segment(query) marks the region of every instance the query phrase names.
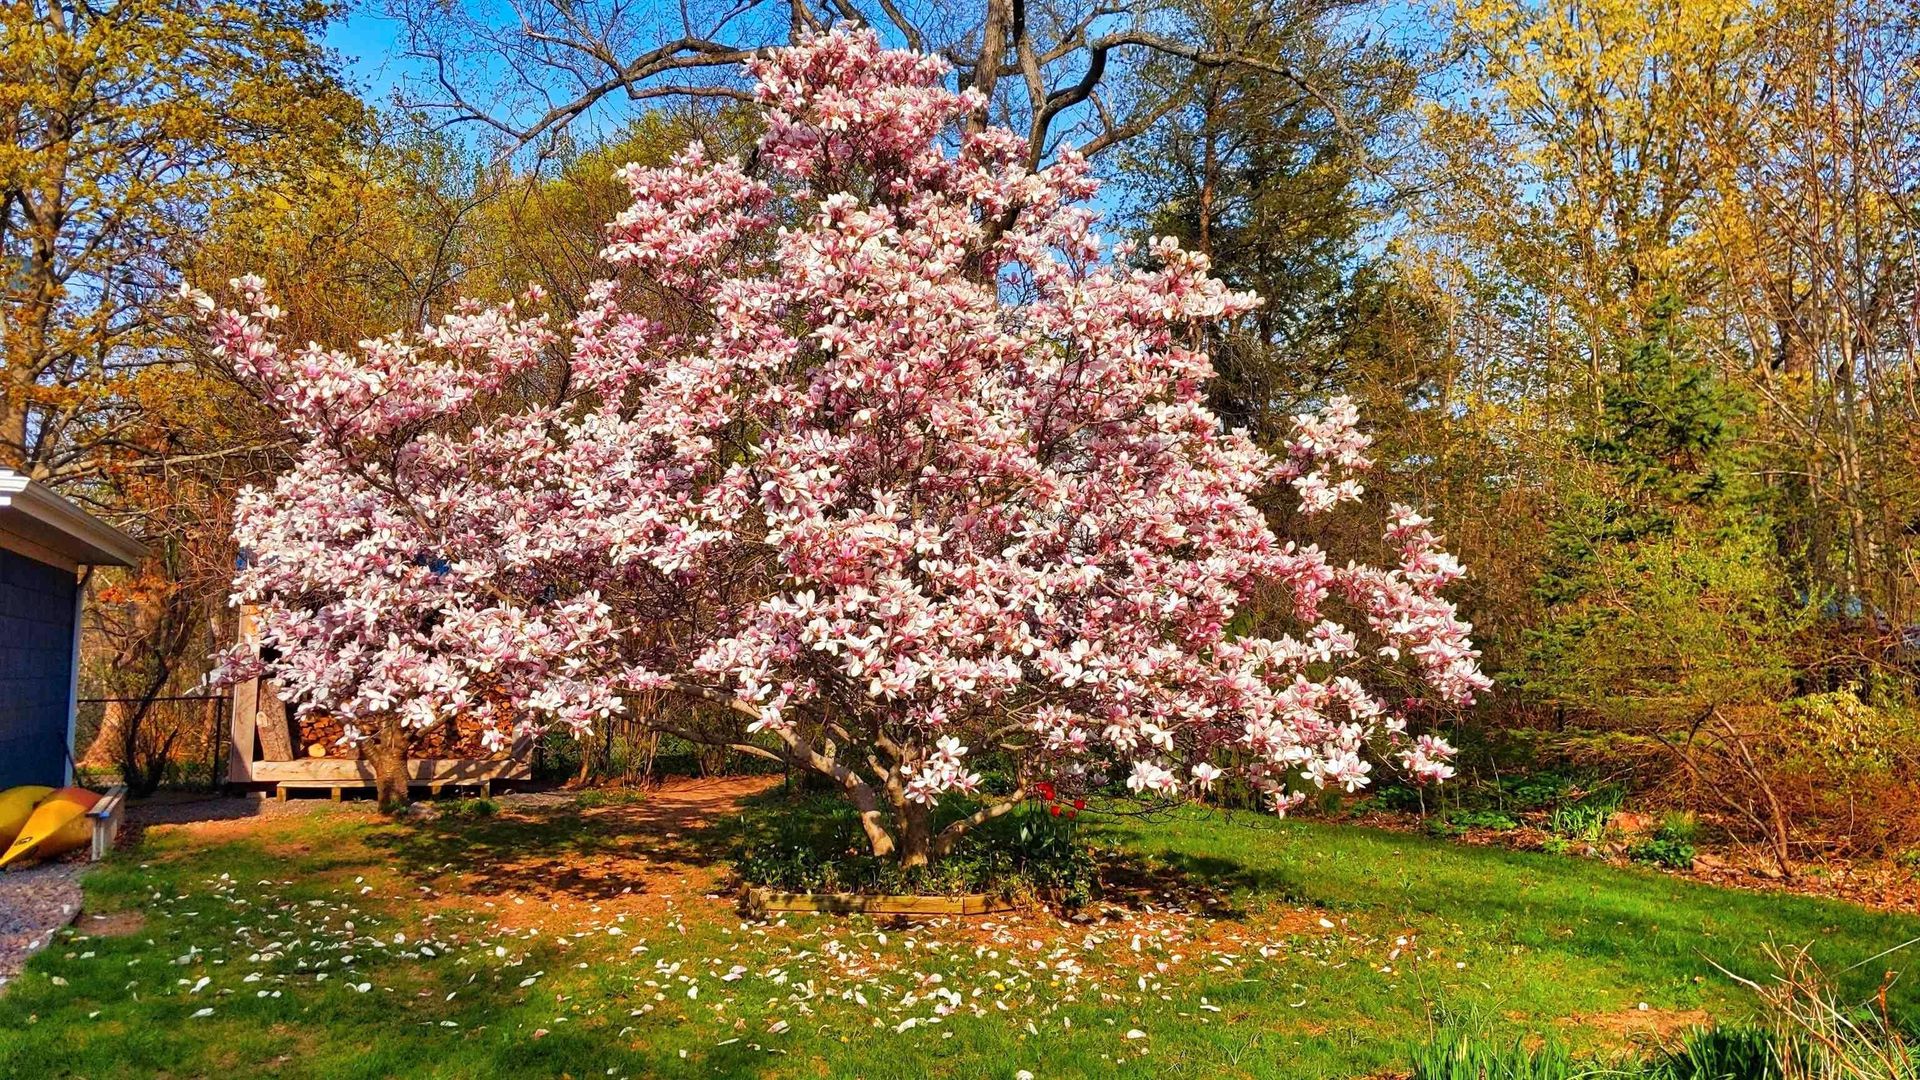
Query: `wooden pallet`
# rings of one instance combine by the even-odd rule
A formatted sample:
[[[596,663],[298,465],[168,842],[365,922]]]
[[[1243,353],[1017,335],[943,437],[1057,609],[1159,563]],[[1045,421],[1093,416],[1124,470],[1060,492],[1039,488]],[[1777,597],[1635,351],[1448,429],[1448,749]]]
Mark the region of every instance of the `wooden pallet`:
[[[437,798],[447,787],[473,787],[481,798],[491,798],[494,781],[524,779],[531,777],[530,765],[520,761],[486,761],[416,759],[408,761],[410,787],[426,787]],[[358,768],[309,769],[280,778],[279,772],[270,770],[267,776],[255,776],[275,783],[275,797],[283,802],[291,790],[327,790],[333,801],[341,801],[346,791],[373,790],[376,786],[370,765],[363,761],[336,759],[309,759],[299,763],[256,763],[269,765],[290,764],[310,765],[320,762],[333,762],[340,766],[362,766]]]
[[[787,893],[761,888],[751,888],[746,891],[745,904],[750,911],[760,914],[775,912],[805,912],[839,914],[887,914],[933,916],[942,915],[975,915],[1015,910],[1023,906],[1019,902],[987,894],[971,894],[949,897],[944,896]]]

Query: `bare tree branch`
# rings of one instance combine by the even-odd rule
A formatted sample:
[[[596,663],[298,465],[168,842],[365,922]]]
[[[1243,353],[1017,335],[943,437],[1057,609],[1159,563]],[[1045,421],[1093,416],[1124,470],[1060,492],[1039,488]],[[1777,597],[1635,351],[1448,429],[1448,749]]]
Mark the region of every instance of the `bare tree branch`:
[[[1201,71],[1238,68],[1283,78],[1325,109],[1342,132],[1355,138],[1337,96],[1300,69],[1229,37],[1231,48],[1170,29],[1167,8],[1140,0],[988,0],[911,12],[895,0],[787,0],[784,20],[748,20],[749,13],[774,6],[761,0],[746,0],[705,16],[683,4],[676,29],[637,51],[629,40],[643,34],[621,4],[519,0],[514,26],[490,20],[485,10],[457,16],[429,0],[387,0],[390,11],[409,26],[412,54],[432,66],[432,93],[412,103],[441,117],[441,124],[478,123],[500,134],[507,154],[565,131],[610,98],[639,102],[675,97],[746,99],[750,96],[724,73],[757,51],[840,21],[881,27],[910,48],[945,56],[954,64],[957,84],[979,91],[986,100],[966,122],[969,133],[984,130],[997,107],[1028,134],[1028,167],[1039,167],[1070,126],[1093,127],[1079,149],[1090,156],[1137,137],[1191,100],[1185,86]],[[529,111],[481,102],[469,84],[486,80],[461,74],[480,50],[499,54],[519,86],[490,88],[504,100],[542,99]],[[1162,81],[1137,76],[1154,59],[1185,65]],[[1277,16],[1250,0],[1234,18],[1256,26]],[[1125,104],[1099,92],[1121,89]],[[1090,110],[1074,125],[1067,123],[1084,105]]]

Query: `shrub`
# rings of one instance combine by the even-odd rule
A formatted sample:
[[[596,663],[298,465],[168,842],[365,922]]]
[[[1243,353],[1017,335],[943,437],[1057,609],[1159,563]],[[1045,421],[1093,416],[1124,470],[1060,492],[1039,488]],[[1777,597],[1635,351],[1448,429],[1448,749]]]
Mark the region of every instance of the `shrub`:
[[[1402,813],[1412,813],[1422,811],[1425,807],[1422,790],[1416,787],[1403,785],[1392,785],[1378,788],[1371,797],[1372,805],[1383,810]]]
[[[1428,830],[1436,835],[1459,836],[1472,829],[1484,829],[1496,831],[1511,831],[1519,828],[1519,823],[1506,813],[1489,809],[1451,810],[1428,823]]]
[[[1635,862],[1675,869],[1685,869],[1690,867],[1695,856],[1695,850],[1692,844],[1656,836],[1630,845],[1627,851],[1628,858]]]
[[[1635,843],[1628,848],[1627,856],[1635,862],[1677,869],[1690,868],[1696,852],[1694,843],[1698,830],[1697,820],[1690,814],[1681,812],[1664,815],[1660,826],[1651,837]]]
[[[1776,1058],[1781,1066],[1779,1073],[1794,1080],[1920,1080],[1920,1047],[1913,1046],[1899,1019],[1887,1012],[1883,994],[1878,1008],[1855,1006],[1837,1000],[1826,977],[1803,946],[1764,948],[1776,971],[1765,983],[1734,976],[1757,995],[1769,1026],[1775,1033]]]
[[[975,893],[1049,901],[1072,909],[1092,900],[1097,879],[1097,861],[1080,835],[1076,818],[1031,802],[969,834],[950,854],[926,867],[903,868],[897,860],[874,857],[867,849],[852,809],[831,795],[781,803],[750,831],[751,840],[742,844],[734,858],[734,871],[745,883],[789,892],[948,895]],[[957,816],[972,807],[941,808]]]
[[[441,813],[454,816],[479,818],[494,816],[498,811],[498,805],[490,799],[482,798],[473,798],[450,801],[441,809]]]
[[[1604,839],[1608,826],[1624,801],[1625,791],[1612,787],[1602,787],[1590,792],[1578,801],[1557,806],[1550,812],[1548,826],[1551,832],[1572,842],[1597,843]]]
[[[1765,842],[1782,874],[1793,875],[1797,853],[1813,839],[1826,852],[1846,859],[1880,858],[1920,844],[1920,816],[1911,809],[1920,798],[1920,712],[1901,702],[1878,704],[1863,700],[1855,686],[1832,692],[1808,695],[1783,703],[1715,711],[1688,740],[1673,747],[1698,804],[1721,810],[1720,821],[1736,840]]]
[[[1813,1062],[1796,1039],[1792,1059],[1797,1068],[1790,1074],[1784,1072],[1776,1035],[1764,1027],[1734,1026],[1694,1029],[1672,1049],[1658,1049],[1646,1057],[1628,1057],[1611,1063],[1576,1061],[1552,1039],[1531,1050],[1522,1039],[1507,1043],[1470,1029],[1450,1029],[1415,1051],[1410,1080],[1569,1080],[1605,1077],[1614,1080],[1786,1080],[1887,1080],[1910,1080],[1906,1074],[1821,1071],[1807,1067]]]
[[[1663,815],[1659,827],[1655,833],[1655,837],[1692,844],[1698,840],[1699,826],[1697,817],[1689,811],[1673,811]]]
[[[583,751],[582,743],[571,731],[557,729],[544,732],[537,742],[533,766],[535,779],[542,781],[560,781],[572,779],[579,769]]]
[[[1920,749],[1920,719],[1908,710],[1875,707],[1863,701],[1856,686],[1829,693],[1806,695],[1784,703],[1779,714],[1791,739],[1797,756],[1826,775],[1847,776],[1889,773],[1900,768]]]
[[[1832,840],[1840,853],[1856,857],[1878,856],[1920,843],[1920,816],[1911,811],[1920,792],[1920,713],[1909,707],[1886,707],[1865,703],[1855,687],[1833,693],[1801,697],[1780,708],[1780,723],[1774,730],[1770,783],[1777,796],[1789,804],[1793,828]]]
[[[1687,1033],[1680,1045],[1657,1055],[1644,1071],[1649,1080],[1781,1080],[1783,1075],[1774,1034],[1765,1029],[1747,1025],[1695,1029]]]
[[[1533,810],[1552,806],[1560,802],[1573,785],[1572,779],[1562,773],[1547,771],[1506,778],[1499,785],[1504,801],[1515,810]]]

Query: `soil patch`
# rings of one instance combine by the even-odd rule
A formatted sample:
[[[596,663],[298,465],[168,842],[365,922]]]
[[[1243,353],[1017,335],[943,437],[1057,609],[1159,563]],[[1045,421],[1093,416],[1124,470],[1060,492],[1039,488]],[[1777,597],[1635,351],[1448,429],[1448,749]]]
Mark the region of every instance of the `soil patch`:
[[[74,930],[81,935],[98,938],[131,936],[144,929],[146,922],[144,915],[137,911],[118,911],[103,914],[85,913],[75,922]]]
[[[741,801],[781,782],[777,776],[671,780],[634,802],[578,808],[571,799],[548,793],[500,798],[501,813],[494,818],[430,819],[418,823],[392,841],[396,868],[421,880],[449,904],[470,907],[475,900],[505,929],[561,932],[590,921],[621,915],[658,915],[716,894],[725,879],[724,844],[711,829],[741,809]]]
[[[1658,1009],[1633,1007],[1616,1012],[1586,1015],[1578,1014],[1570,1018],[1570,1022],[1597,1030],[1610,1038],[1624,1043],[1652,1041],[1663,1044],[1691,1028],[1711,1026],[1712,1018],[1707,1012],[1697,1009],[1688,1010]]]

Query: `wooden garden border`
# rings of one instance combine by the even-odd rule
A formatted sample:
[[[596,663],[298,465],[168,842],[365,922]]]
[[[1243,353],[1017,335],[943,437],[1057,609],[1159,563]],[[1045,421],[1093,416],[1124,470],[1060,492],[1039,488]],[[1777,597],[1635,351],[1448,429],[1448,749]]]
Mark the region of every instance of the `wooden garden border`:
[[[745,890],[744,903],[749,910],[757,914],[776,912],[804,912],[834,914],[974,915],[1016,910],[1025,906],[1021,902],[989,894],[967,894],[959,896],[940,896],[834,893],[791,893],[762,888],[749,887]]]

